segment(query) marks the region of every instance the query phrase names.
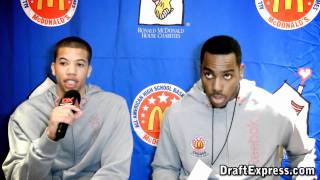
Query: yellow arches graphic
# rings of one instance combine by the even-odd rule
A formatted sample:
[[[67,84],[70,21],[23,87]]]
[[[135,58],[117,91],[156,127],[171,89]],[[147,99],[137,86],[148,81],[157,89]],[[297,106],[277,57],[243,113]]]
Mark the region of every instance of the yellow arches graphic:
[[[304,9],[303,0],[297,0],[297,12],[303,12]],[[279,10],[280,0],[274,0],[273,5],[273,12],[279,12]],[[292,0],[284,0],[285,2],[284,1],[285,5],[285,10],[291,10],[292,8]]]
[[[59,10],[65,10],[64,4],[64,0],[59,0],[58,3]],[[38,10],[42,10],[43,8],[43,0],[38,0],[37,3],[37,8]],[[53,1],[55,0],[47,0],[47,7],[51,8],[54,7],[54,3]]]
[[[167,109],[167,106],[163,112],[159,106],[155,106],[157,107],[154,107],[150,114],[148,124],[148,131],[152,131],[154,130],[155,116],[156,112],[158,112],[159,121],[159,125],[161,126],[163,118],[163,115]]]

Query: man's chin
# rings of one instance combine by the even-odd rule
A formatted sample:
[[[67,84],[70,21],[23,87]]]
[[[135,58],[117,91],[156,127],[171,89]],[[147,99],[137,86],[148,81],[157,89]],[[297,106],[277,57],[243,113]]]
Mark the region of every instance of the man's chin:
[[[227,104],[227,103],[216,104],[212,102],[211,103],[212,107],[215,108],[225,108]]]
[[[79,90],[79,89],[75,87],[76,88],[64,88],[65,93],[66,92],[72,90],[80,91]]]

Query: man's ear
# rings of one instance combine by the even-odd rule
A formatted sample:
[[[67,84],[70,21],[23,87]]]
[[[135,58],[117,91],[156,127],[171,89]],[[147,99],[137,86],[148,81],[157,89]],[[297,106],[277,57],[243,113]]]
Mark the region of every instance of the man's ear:
[[[243,79],[244,73],[244,64],[241,64],[240,67],[240,75],[241,79]]]
[[[57,75],[56,74],[54,65],[56,64],[53,62],[51,64],[51,71],[53,76]]]
[[[90,65],[88,70],[87,77],[88,79],[90,77],[92,70],[92,66]]]

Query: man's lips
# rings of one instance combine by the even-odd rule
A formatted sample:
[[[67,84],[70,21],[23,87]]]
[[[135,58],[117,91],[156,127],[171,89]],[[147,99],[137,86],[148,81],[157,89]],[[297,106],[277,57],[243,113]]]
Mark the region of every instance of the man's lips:
[[[64,82],[64,86],[69,89],[71,89],[76,88],[78,81],[73,79],[69,79],[62,81]]]
[[[220,104],[224,102],[225,98],[225,96],[218,94],[214,94],[216,95],[211,95],[210,97],[210,101],[215,104]]]

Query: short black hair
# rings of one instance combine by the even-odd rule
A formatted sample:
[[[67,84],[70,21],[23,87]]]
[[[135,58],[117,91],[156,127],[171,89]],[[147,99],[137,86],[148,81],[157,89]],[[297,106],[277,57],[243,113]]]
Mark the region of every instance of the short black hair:
[[[74,48],[78,48],[86,50],[88,53],[88,60],[89,64],[91,63],[92,51],[92,49],[89,43],[79,37],[74,36],[70,36],[63,39],[56,43],[55,47],[54,48],[54,61],[55,63],[56,59],[59,48],[65,47]]]
[[[224,35],[220,35],[218,36],[214,36],[208,39],[203,45],[201,51],[200,59],[201,65],[203,62],[204,54],[207,52],[211,54],[227,54],[234,53],[236,57],[236,62],[238,66],[240,66],[242,61],[242,56],[240,44],[239,45],[238,41],[233,38],[229,36]]]

